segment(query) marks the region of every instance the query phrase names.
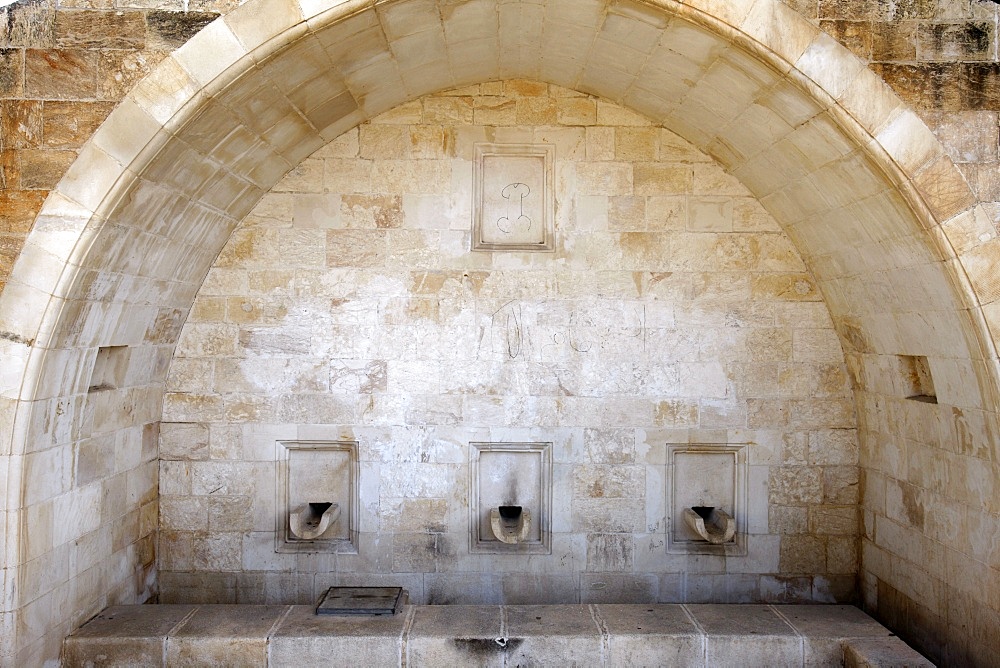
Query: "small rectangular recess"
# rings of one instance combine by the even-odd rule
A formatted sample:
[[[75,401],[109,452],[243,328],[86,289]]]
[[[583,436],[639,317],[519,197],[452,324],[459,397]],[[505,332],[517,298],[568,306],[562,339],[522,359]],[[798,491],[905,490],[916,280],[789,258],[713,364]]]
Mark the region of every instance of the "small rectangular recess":
[[[119,388],[124,386],[130,357],[130,351],[128,346],[107,346],[98,348],[87,392],[95,392]]]
[[[937,399],[929,362],[927,356],[911,355],[897,355],[897,366],[904,396],[909,399],[926,403],[937,404]]]
[[[278,441],[276,457],[276,501],[275,506],[276,552],[322,552],[357,553],[359,526],[359,502],[358,498],[360,467],[358,457],[358,443],[354,441]],[[332,535],[311,540],[303,539],[291,533],[289,518],[290,509],[298,503],[320,503],[324,502],[338,503],[340,507],[340,518],[337,524],[331,526]],[[316,480],[319,471],[310,470],[316,457],[328,457],[333,465],[326,480]],[[296,470],[313,479],[308,481],[291,479],[296,476]],[[328,488],[314,492],[303,489],[328,483]]]
[[[551,554],[552,486],[552,444],[548,442],[475,442],[470,444],[470,552],[476,553],[509,554]],[[529,539],[517,544],[504,543],[494,537],[489,524],[489,511],[501,505],[520,505],[532,513],[533,526]],[[517,470],[501,470],[512,464]]]

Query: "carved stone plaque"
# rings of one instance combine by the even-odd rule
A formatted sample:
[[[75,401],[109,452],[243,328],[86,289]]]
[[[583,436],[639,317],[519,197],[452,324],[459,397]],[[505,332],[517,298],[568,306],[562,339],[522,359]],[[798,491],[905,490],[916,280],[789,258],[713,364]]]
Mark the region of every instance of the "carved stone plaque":
[[[476,143],[475,148],[474,195],[473,250],[496,251],[554,251],[554,187],[553,168],[555,147],[547,144],[510,144]]]

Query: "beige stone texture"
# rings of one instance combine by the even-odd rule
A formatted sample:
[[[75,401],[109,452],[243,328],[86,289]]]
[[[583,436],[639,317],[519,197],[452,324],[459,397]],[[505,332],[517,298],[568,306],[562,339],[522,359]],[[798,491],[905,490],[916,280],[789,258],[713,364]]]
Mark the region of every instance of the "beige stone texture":
[[[341,116],[357,105],[372,114],[439,87],[470,83],[439,105],[452,120],[421,118],[421,100],[407,102],[380,122],[421,126],[418,154],[437,161],[450,150],[431,127],[459,123],[554,122],[574,131],[596,121],[608,132],[587,132],[587,161],[611,161],[618,145],[607,137],[667,124],[715,157],[731,172],[726,176],[691,144],[660,142],[660,161],[694,166],[690,189],[698,198],[758,195],[776,218],[755,214],[737,231],[778,235],[780,222],[812,272],[811,289],[803,289],[804,267],[780,269],[788,256],[729,243],[708,253],[744,275],[727,292],[689,275],[696,265],[632,267],[689,247],[686,242],[619,248],[607,225],[635,225],[623,208],[579,201],[559,214],[567,230],[584,230],[564,262],[584,276],[563,275],[551,295],[621,295],[630,286],[695,301],[676,309],[676,326],[801,328],[818,306],[828,309],[849,352],[853,402],[839,358],[823,364],[806,332],[794,339],[795,369],[761,371],[783,397],[746,397],[755,375],[737,368],[734,382],[715,372],[709,397],[639,398],[624,393],[646,379],[634,376],[594,397],[552,394],[565,377],[551,377],[526,395],[491,396],[491,410],[471,419],[473,402],[404,392],[397,378],[391,395],[373,393],[356,405],[321,394],[211,398],[215,379],[199,382],[192,362],[165,400],[175,419],[232,419],[375,420],[458,427],[465,420],[515,424],[616,425],[627,419],[654,426],[719,428],[782,429],[799,438],[788,466],[821,466],[822,505],[850,506],[852,459],[819,461],[809,431],[855,427],[851,404],[857,407],[859,457],[867,473],[911,492],[873,506],[870,527],[923,507],[940,511],[914,542],[901,532],[877,539],[881,556],[862,557],[863,594],[897,630],[943,663],[983,663],[996,632],[996,592],[971,585],[991,554],[956,517],[996,515],[996,458],[991,337],[975,320],[997,323],[990,219],[936,227],[961,217],[975,202],[970,185],[988,210],[996,196],[995,123],[961,114],[992,114],[1000,106],[995,65],[995,9],[988,3],[933,2],[875,7],[855,2],[696,2],[694,8],[747,31],[751,40],[740,44],[650,6],[555,3],[503,8],[403,2],[380,5],[273,2],[238,9],[230,0],[150,3],[140,8],[77,0],[59,4],[19,4],[1,9],[4,227],[0,234],[0,286],[5,287],[3,396],[26,392],[17,419],[2,423],[3,457],[58,444],[65,481],[31,461],[25,484],[36,515],[50,501],[104,480],[115,502],[137,463],[138,433],[157,416],[172,340],[167,336],[122,393],[85,397],[85,363],[56,351],[31,357],[31,376],[20,375],[29,353],[136,343],[151,329],[155,303],[186,311],[212,258],[264,188],[362,115]],[[51,214],[38,219],[30,244],[22,242],[60,168],[94,130],[97,100],[115,100],[155,66],[130,98],[172,133],[207,108],[206,127],[254,127],[262,140],[250,153],[232,153],[247,133],[220,144],[210,163],[173,144],[159,156],[177,169],[150,169],[145,183],[164,177],[159,198],[116,210],[111,226],[87,214],[53,237]],[[26,623],[1,628],[27,666],[55,657],[57,638],[108,600],[150,597],[155,571],[139,572],[141,539],[127,556],[120,548],[131,528],[88,537],[88,552],[104,538],[113,552],[81,560],[87,568],[25,604]],[[333,345],[319,344],[303,327],[348,289],[365,291],[367,299],[400,298],[405,279],[327,265],[325,234],[277,245],[300,265],[283,285],[298,299],[328,293],[294,313],[299,329],[275,332],[280,305],[263,321],[239,321],[238,350],[329,357],[333,347],[367,359],[362,337],[338,323]],[[61,192],[110,216],[126,155],[154,155],[122,120],[85,150]],[[387,245],[386,258],[430,267],[430,252],[399,253],[403,240],[439,247],[450,271],[513,271],[534,259],[485,260],[463,252],[464,210],[454,208],[451,236],[406,235]],[[244,67],[222,72],[247,50],[288,29],[252,56],[262,64],[283,39],[321,40],[331,60],[301,60],[282,77],[262,67],[220,94]],[[461,190],[459,172],[434,168],[403,173],[401,165],[376,171],[377,190],[363,182],[357,194],[421,196]],[[421,305],[394,332],[430,363],[441,359],[433,328],[463,305]],[[927,355],[938,382],[938,404],[908,401],[885,358]],[[766,578],[775,595],[845,591],[834,577]],[[684,189],[677,215],[691,231],[720,222],[689,203]],[[664,173],[633,169],[632,191],[683,183]],[[310,91],[343,89],[348,74],[351,94],[319,110],[309,108]],[[168,59],[165,53],[208,22],[201,10],[230,13]],[[203,292],[231,298],[238,319],[246,290],[220,289],[216,270]],[[556,86],[495,81],[504,76],[542,78],[603,95],[603,100]],[[732,351],[707,334],[704,346],[687,347],[681,356],[712,357]],[[227,303],[200,298],[195,313],[223,323]],[[264,265],[227,277],[246,287],[251,273],[288,271],[261,254]],[[530,136],[557,143],[565,160],[576,160],[572,135],[547,140],[545,128]],[[237,579],[229,574],[212,579],[211,592],[235,596]],[[318,65],[324,77],[309,89],[285,90]],[[98,455],[100,438],[114,434],[114,469]],[[8,559],[4,592],[17,592],[18,564]],[[676,367],[657,383],[697,377],[698,369]],[[510,373],[493,387],[521,390],[526,374]],[[207,151],[217,147],[187,129],[175,135]],[[0,507],[11,515],[4,536],[21,536],[17,508]],[[294,186],[323,196],[323,179],[305,178]],[[570,371],[590,383],[607,370],[582,367]],[[639,352],[616,334],[605,339],[630,356]],[[441,177],[431,193],[414,192],[426,176]],[[734,307],[738,300],[781,302],[779,307]],[[498,128],[501,141],[526,136],[522,128]],[[135,514],[131,500],[101,523]],[[248,225],[281,219],[259,209]],[[346,139],[334,160],[357,156]],[[911,113],[878,78],[883,77],[917,113]],[[380,192],[397,177],[407,192]],[[649,151],[648,144],[625,142],[622,151]],[[833,571],[833,536],[827,538],[827,568]],[[851,57],[817,26],[871,64]],[[652,119],[616,105],[622,99]],[[180,26],[168,37],[166,14]],[[162,582],[193,584],[166,573]],[[458,349],[477,350],[470,335]],[[724,581],[710,574],[705,591]],[[290,105],[299,102],[312,127]],[[329,26],[342,11],[352,19]],[[751,52],[754,43],[776,51]]]

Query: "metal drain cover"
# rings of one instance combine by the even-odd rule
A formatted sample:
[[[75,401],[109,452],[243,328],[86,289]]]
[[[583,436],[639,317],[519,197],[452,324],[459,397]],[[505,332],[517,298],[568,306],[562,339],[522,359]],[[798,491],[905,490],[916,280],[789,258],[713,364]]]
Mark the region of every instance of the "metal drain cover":
[[[400,587],[330,587],[320,599],[316,609],[316,615],[389,615],[397,613],[400,609],[404,602],[404,590]]]

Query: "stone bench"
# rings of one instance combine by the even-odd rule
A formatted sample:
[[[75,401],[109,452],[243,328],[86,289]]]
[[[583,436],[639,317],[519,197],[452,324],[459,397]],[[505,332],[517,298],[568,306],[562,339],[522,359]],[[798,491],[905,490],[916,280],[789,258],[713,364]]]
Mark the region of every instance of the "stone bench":
[[[846,660],[857,666],[933,666],[861,610],[850,606],[788,605],[658,604],[654,605],[594,604],[590,605],[408,606],[395,616],[317,616],[310,605],[165,605],[115,606],[106,609],[65,640],[62,659],[65,666],[180,666],[185,665],[308,666],[543,665],[620,666],[624,665],[731,666],[844,666]]]

